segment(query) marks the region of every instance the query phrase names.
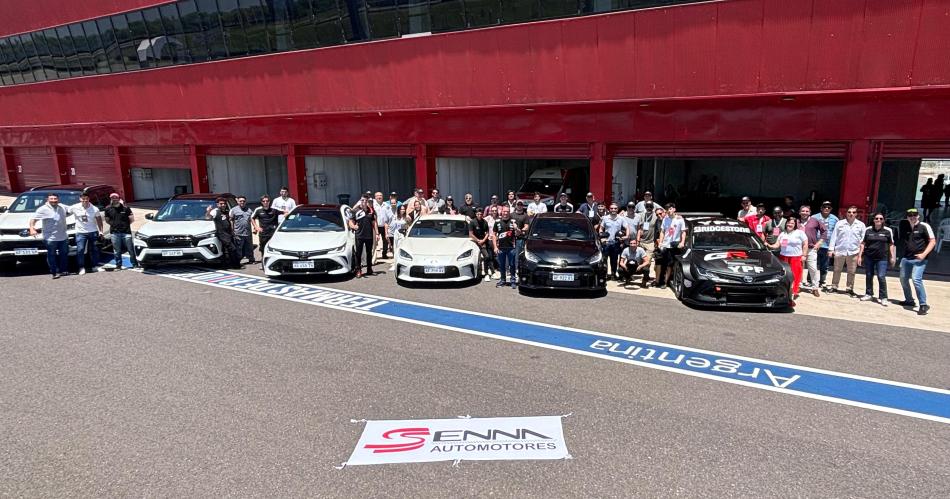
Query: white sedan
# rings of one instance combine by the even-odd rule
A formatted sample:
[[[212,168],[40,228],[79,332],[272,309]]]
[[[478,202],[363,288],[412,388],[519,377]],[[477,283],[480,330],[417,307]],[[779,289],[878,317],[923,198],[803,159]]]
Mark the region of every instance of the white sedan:
[[[425,215],[415,220],[408,230],[407,235],[401,242],[396,257],[396,281],[415,282],[457,282],[478,279],[480,251],[478,247],[469,237],[469,227],[466,217],[462,215]]]
[[[351,273],[353,268],[353,258],[355,243],[353,232],[346,228],[344,209],[336,205],[302,205],[295,208],[280,225],[266,246],[264,253],[264,274],[270,276],[322,274],[338,275]]]

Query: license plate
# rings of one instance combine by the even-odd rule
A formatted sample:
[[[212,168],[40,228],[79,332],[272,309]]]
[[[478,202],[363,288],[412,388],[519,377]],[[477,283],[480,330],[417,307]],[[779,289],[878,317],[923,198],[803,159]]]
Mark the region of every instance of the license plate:
[[[575,278],[574,274],[564,273],[555,273],[551,275],[553,281],[566,282],[574,282]]]
[[[445,267],[443,266],[425,266],[424,269],[424,273],[427,274],[444,274],[445,272]]]
[[[38,255],[38,249],[34,248],[15,248],[14,251],[15,256],[33,256]]]
[[[183,252],[180,250],[164,250],[160,253],[162,257],[178,257],[183,256]]]
[[[314,269],[314,262],[310,260],[306,261],[296,261],[292,262],[292,269]]]

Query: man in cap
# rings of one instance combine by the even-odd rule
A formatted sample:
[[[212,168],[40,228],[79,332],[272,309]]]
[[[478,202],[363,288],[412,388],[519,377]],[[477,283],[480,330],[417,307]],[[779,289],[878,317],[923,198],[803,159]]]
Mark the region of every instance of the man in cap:
[[[559,202],[553,207],[553,212],[558,213],[574,213],[574,208],[572,204],[568,202],[569,197],[567,193],[562,192],[559,196]]]
[[[634,211],[638,214],[642,214],[648,209],[645,207],[646,203],[653,203],[653,196],[651,191],[646,191],[643,195],[643,199],[637,203]]]
[[[914,307],[915,303],[911,291],[911,280],[919,302],[918,315],[926,315],[931,307],[927,303],[927,297],[923,282],[923,277],[928,258],[935,246],[936,241],[933,230],[928,223],[920,221],[920,214],[916,208],[911,208],[906,211],[907,220],[910,225],[910,231],[904,242],[904,253],[900,263],[900,280],[905,299],[898,304],[907,307]]]
[[[484,214],[487,218],[491,214],[491,210],[494,208],[496,212],[496,215],[500,213],[499,199],[498,195],[492,194],[490,199],[490,203],[484,209]]]
[[[404,203],[407,207],[407,212],[412,213],[415,208],[415,203],[418,201],[420,204],[421,210],[420,215],[424,215],[429,213],[426,200],[424,197],[424,189],[420,188],[416,188],[413,196],[409,197]]]
[[[110,226],[111,240],[115,257],[114,262],[116,270],[122,270],[122,253],[124,249],[128,250],[130,257],[130,261],[133,267],[137,267],[138,265],[132,240],[131,225],[134,221],[134,216],[131,209],[124,204],[124,202],[117,193],[110,193],[110,205],[104,210],[103,214],[106,221]]]
[[[819,272],[819,286],[824,288],[829,266],[829,242],[831,234],[833,234],[835,227],[839,220],[837,216],[832,213],[832,203],[829,201],[824,201],[820,206],[820,212],[812,216],[822,224],[828,236],[823,239],[821,247],[818,249],[817,260]]]
[[[590,218],[594,218],[595,214],[597,214],[597,207],[599,203],[596,200],[595,196],[591,191],[586,194],[585,202],[579,207],[578,212]]]

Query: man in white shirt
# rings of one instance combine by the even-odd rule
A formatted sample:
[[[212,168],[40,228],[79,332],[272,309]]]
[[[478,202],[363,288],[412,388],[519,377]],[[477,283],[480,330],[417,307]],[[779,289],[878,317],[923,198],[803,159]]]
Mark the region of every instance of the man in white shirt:
[[[32,237],[36,237],[38,233],[35,227],[36,220],[42,223],[41,231],[47,253],[47,262],[53,279],[68,275],[68,258],[67,225],[66,220],[68,215],[66,209],[59,204],[59,198],[57,194],[48,194],[46,203],[37,209],[29,221],[29,232]]]
[[[77,263],[79,276],[85,274],[87,270],[85,255],[88,247],[91,258],[91,272],[99,271],[99,249],[97,243],[103,230],[103,224],[102,215],[97,207],[90,202],[88,193],[84,192],[80,196],[80,203],[70,207],[68,213],[74,216],[76,229]]]
[[[846,294],[853,295],[853,288],[857,266],[857,257],[866,227],[864,223],[856,218],[857,214],[857,206],[851,206],[847,208],[845,220],[839,220],[835,225],[829,243],[829,257],[834,258],[832,283],[830,288],[826,288],[826,292],[837,292],[842,269],[847,264]]]
[[[373,205],[376,216],[376,221],[378,229],[377,237],[381,239],[381,245],[377,243],[377,247],[381,247],[381,258],[386,260],[389,249],[389,242],[390,236],[388,226],[395,215],[392,210],[392,206],[390,202],[385,201],[382,192],[376,192],[374,195]]]
[[[281,223],[288,214],[297,207],[295,200],[289,196],[289,189],[285,186],[280,189],[279,196],[272,201],[271,207],[281,213],[278,217],[278,222]]]
[[[535,192],[533,197],[533,201],[527,205],[527,213],[531,216],[547,212],[548,211],[546,203],[541,202],[541,196],[539,192]]]

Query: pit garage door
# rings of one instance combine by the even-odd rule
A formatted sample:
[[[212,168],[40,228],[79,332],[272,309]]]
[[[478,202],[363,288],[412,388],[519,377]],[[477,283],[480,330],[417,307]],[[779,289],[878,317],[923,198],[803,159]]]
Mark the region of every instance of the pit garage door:
[[[254,203],[261,196],[265,194],[276,196],[282,186],[286,186],[288,181],[286,157],[280,156],[222,156],[210,155],[206,157],[210,191],[216,193],[228,193],[247,196],[250,203]]]
[[[415,171],[414,160],[407,157],[341,156],[306,156],[306,166],[309,202],[314,203],[344,203],[351,204],[366,190],[383,192],[386,200],[389,193],[394,191],[399,193],[399,199],[405,199],[410,195],[414,186]]]
[[[112,147],[71,147],[63,149],[64,166],[68,171],[73,183],[92,185],[106,184],[115,189],[120,189],[122,185],[117,168]]]
[[[54,147],[25,147],[23,148],[12,148],[10,169],[17,175],[23,188],[28,189],[44,185],[59,184],[59,175],[56,169]]]

